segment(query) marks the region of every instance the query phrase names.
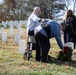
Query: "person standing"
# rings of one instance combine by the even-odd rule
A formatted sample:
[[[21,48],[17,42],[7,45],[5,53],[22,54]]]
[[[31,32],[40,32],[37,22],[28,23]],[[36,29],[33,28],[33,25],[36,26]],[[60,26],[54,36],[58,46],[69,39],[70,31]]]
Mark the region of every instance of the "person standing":
[[[32,13],[28,18],[27,32],[27,37],[28,35],[27,42],[27,46],[25,54],[28,54],[29,58],[31,56],[32,58],[32,49],[33,51],[36,47],[35,39],[34,34],[34,30],[36,27],[40,25],[41,20],[42,19],[38,17],[41,12],[40,7],[36,6],[33,11]],[[28,57],[27,58],[28,60]]]
[[[37,27],[36,26],[34,33],[35,33],[36,47],[37,45],[36,50],[36,60],[39,61],[43,62],[47,62],[48,53],[50,48],[50,43],[49,39],[55,37],[56,41],[57,41],[58,45],[63,52],[63,46],[61,38],[61,31],[60,33],[61,29],[60,31],[60,25],[54,20],[44,20],[44,23],[46,24],[40,25]],[[43,27],[43,25],[44,25],[44,26]]]
[[[33,12],[32,13],[29,17],[28,19],[28,23],[27,27],[28,35],[34,35],[34,30],[39,24],[40,26],[41,18],[38,17],[38,16],[40,13],[41,12],[40,7],[36,6],[38,7],[35,7]]]
[[[64,36],[64,43],[69,42],[73,42],[74,44],[74,48],[75,50],[76,38],[76,19],[75,15],[74,15],[72,10],[66,10],[66,11],[63,18],[63,22],[61,24],[63,28]]]

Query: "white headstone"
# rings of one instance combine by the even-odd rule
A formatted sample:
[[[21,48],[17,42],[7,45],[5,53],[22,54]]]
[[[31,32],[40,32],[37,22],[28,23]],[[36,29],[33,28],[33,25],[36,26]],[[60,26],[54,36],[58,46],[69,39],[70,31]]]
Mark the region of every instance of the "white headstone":
[[[0,30],[0,34],[2,34],[1,29]]]
[[[9,22],[7,21],[6,20],[4,28],[5,26],[6,28],[8,24],[9,26]]]
[[[23,55],[25,52],[25,40],[20,40],[19,43],[19,53]]]
[[[23,28],[20,28],[19,31],[20,36],[24,35],[23,34]]]
[[[8,27],[9,26],[13,25],[13,21],[11,21],[13,20],[9,21]]]
[[[28,21],[25,21],[26,27],[28,25]]]
[[[14,29],[12,25],[10,27],[10,36],[13,36],[14,34]]]
[[[18,31],[21,27],[21,24],[18,24],[17,27]]]
[[[73,60],[74,54],[74,43],[72,42],[68,42],[64,44],[64,46],[69,47],[73,50],[72,53],[71,60]]]
[[[5,22],[3,21],[2,20],[2,25],[5,26]]]
[[[4,27],[1,27],[0,31],[1,35],[4,30]]]
[[[74,43],[72,42],[68,42],[63,45],[71,48],[74,49]]]
[[[2,41],[5,42],[7,41],[7,32],[2,32]]]
[[[19,43],[20,38],[20,34],[18,33],[15,34],[15,40],[14,38],[15,43]]]
[[[14,21],[14,26],[17,26],[18,25],[18,21]]]

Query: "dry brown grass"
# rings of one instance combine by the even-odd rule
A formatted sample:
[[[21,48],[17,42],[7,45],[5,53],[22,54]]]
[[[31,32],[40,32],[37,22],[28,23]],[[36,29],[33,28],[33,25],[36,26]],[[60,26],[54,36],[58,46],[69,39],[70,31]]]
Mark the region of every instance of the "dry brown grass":
[[[29,61],[25,60],[24,62],[23,57],[23,55],[20,55],[18,51],[19,49],[19,45],[15,43],[14,42],[14,37],[15,36],[11,37],[10,38],[9,31],[8,29],[4,30],[8,33],[8,41],[6,42],[2,42],[1,39],[1,35],[0,38],[0,75],[76,75],[76,50],[74,50],[74,55],[75,53],[74,57],[74,61],[72,62],[67,62],[59,61],[57,60],[57,56],[60,50],[54,38],[50,39],[51,44],[51,48],[50,49],[49,54],[52,58],[52,59],[51,63],[48,63],[44,64],[36,61],[35,58],[35,51],[33,51],[33,56]],[[24,28],[24,33],[22,37],[20,38],[26,40],[27,36],[26,34],[26,30]],[[18,32],[17,28],[16,30],[15,28],[15,33]]]

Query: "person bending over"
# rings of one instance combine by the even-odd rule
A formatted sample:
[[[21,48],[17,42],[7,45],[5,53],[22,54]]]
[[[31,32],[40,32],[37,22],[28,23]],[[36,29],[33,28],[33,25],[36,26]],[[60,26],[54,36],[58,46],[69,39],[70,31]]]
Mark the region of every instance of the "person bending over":
[[[61,29],[60,31],[60,26],[55,20],[51,20],[47,19],[49,20],[44,20],[42,24],[35,28],[35,32],[34,30],[35,35],[33,36],[35,36],[36,44],[36,60],[39,61],[43,62],[47,62],[48,53],[50,48],[50,43],[49,39],[55,37],[56,40],[58,45],[63,52],[63,46],[61,38],[61,31],[60,33]]]

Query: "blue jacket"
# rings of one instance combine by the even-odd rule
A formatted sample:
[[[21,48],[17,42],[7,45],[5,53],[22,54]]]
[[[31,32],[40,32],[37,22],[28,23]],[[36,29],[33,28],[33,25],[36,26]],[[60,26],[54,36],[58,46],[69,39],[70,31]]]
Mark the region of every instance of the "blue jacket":
[[[45,20],[45,23],[49,25],[50,27],[50,31],[51,37],[50,38],[56,37],[55,38],[61,50],[63,47],[63,46],[61,38],[61,34],[60,25],[54,20]],[[35,29],[34,33],[35,31],[35,35],[38,31],[39,32],[43,35],[47,37],[47,34],[45,30],[40,26],[39,26]]]

